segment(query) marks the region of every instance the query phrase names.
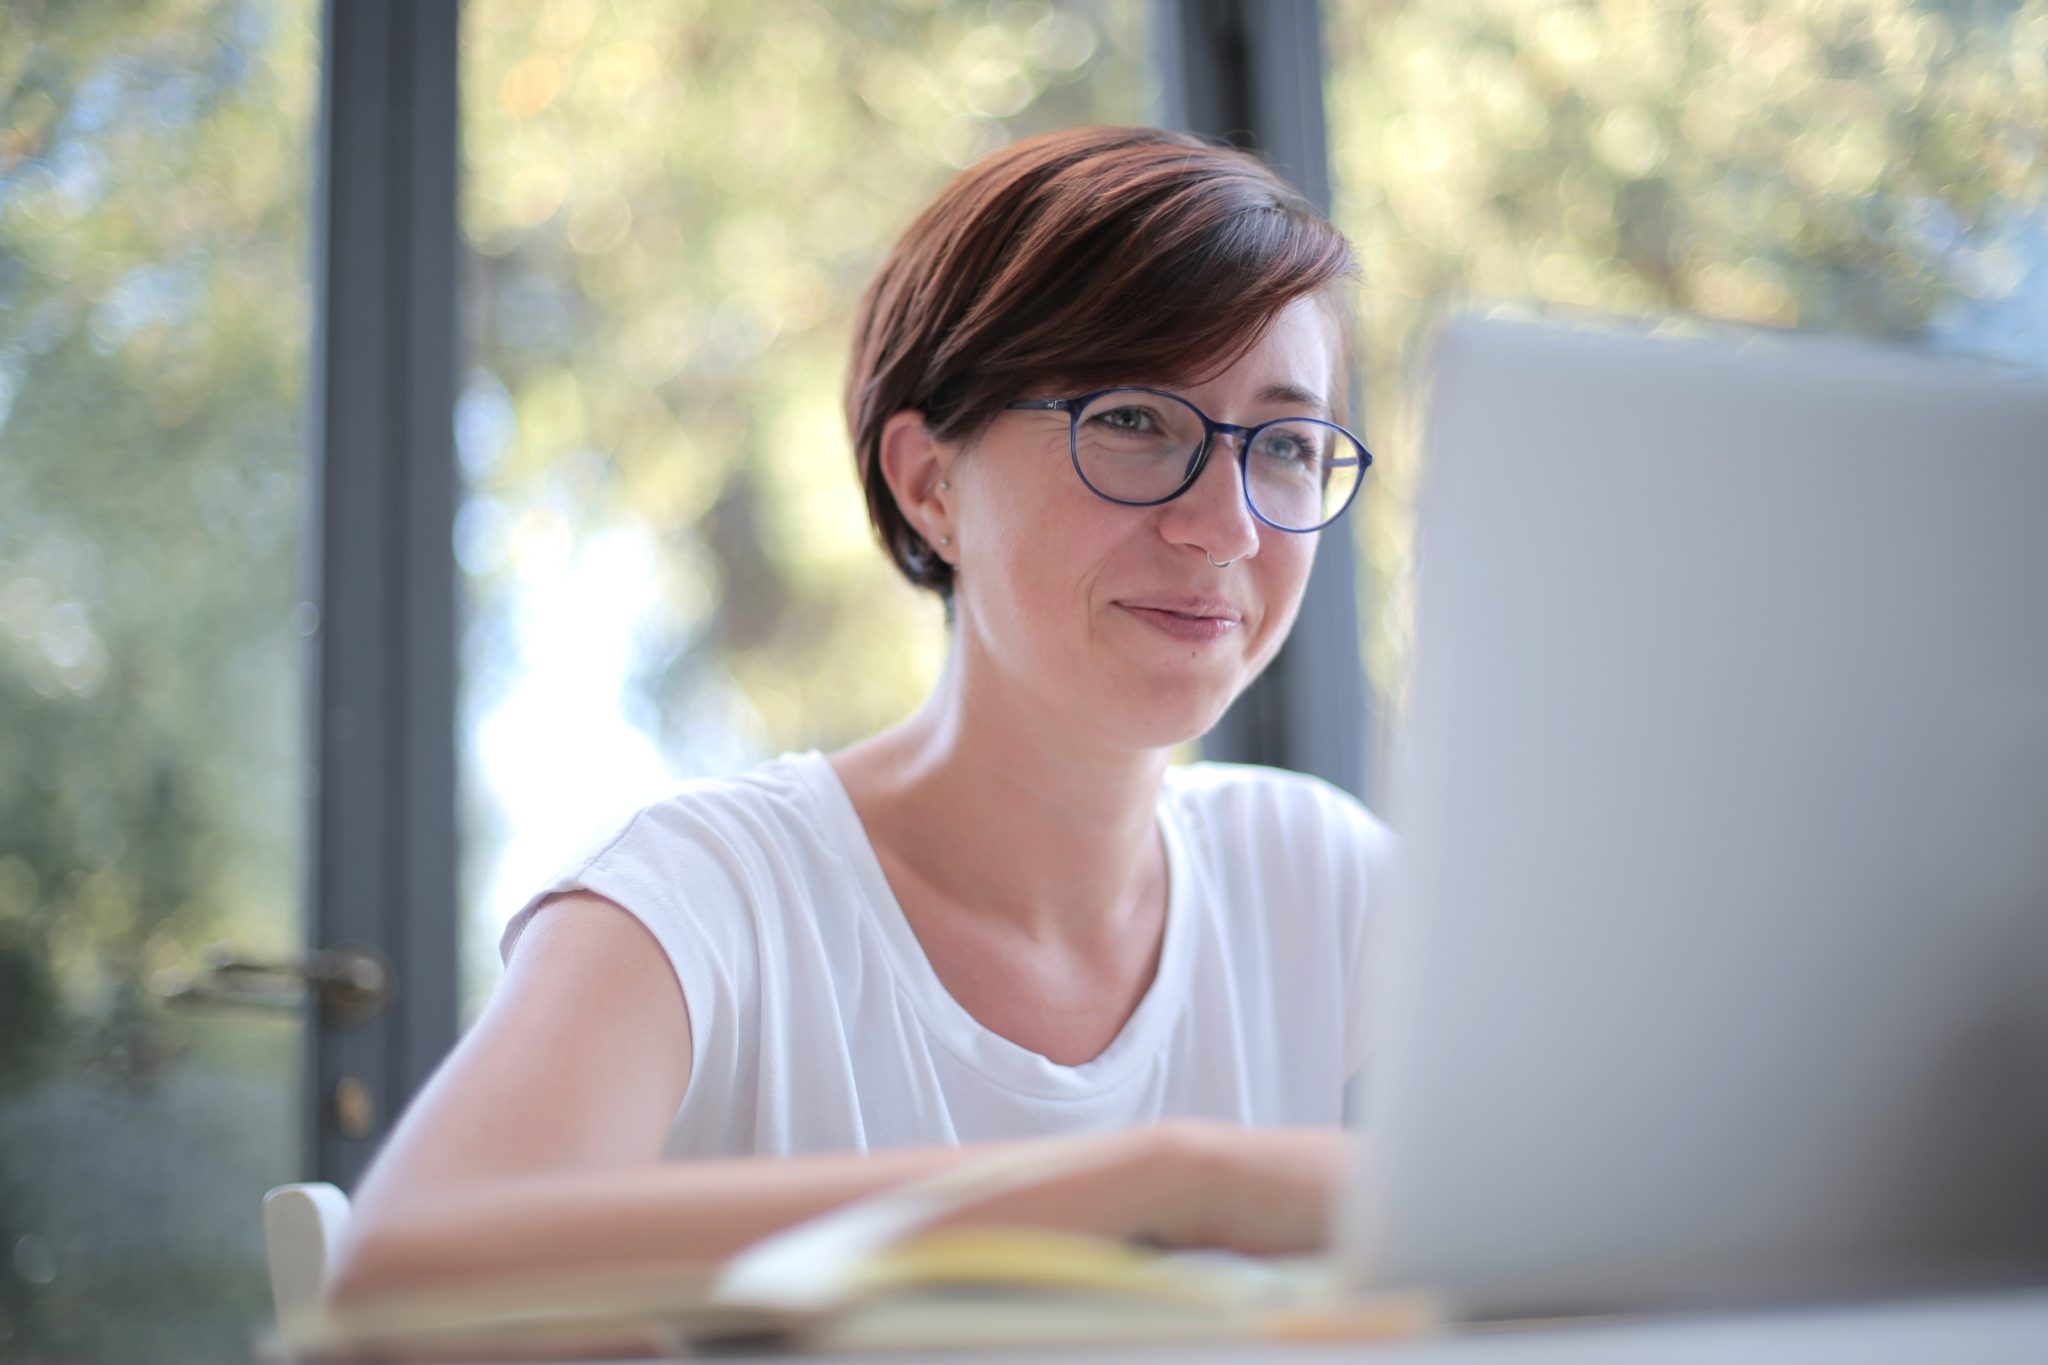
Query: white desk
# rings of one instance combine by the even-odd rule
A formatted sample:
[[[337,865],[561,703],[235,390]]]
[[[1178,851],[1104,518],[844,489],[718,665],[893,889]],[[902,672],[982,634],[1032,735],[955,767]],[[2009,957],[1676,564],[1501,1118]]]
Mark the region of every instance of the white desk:
[[[1318,1365],[1322,1362],[1354,1361],[1377,1365],[2048,1365],[2048,1288],[1959,1298],[1898,1301],[1853,1307],[1787,1310],[1723,1317],[1708,1316],[1494,1331],[1397,1343],[1330,1343],[1296,1346],[1235,1344],[1018,1353],[837,1357],[867,1365],[943,1365],[1045,1359],[1061,1365],[1209,1365],[1230,1362],[1263,1365]],[[765,1359],[818,1361],[827,1358],[780,1356]]]

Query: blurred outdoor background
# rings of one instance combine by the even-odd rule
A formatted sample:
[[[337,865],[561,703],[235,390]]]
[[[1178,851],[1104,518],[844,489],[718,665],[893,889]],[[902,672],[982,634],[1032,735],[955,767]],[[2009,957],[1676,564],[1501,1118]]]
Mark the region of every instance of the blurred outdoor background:
[[[173,1008],[152,984],[218,941],[291,957],[304,940],[312,495],[306,436],[322,15],[315,0],[77,0],[0,8],[0,1357],[18,1361],[238,1359],[269,1312],[255,1199],[299,1171],[303,1025],[290,1015]],[[1156,118],[1150,0],[611,0],[468,0],[461,13],[463,348],[454,425],[464,491],[451,542],[461,574],[462,979],[467,1018],[496,980],[498,926],[567,855],[680,777],[733,772],[786,749],[836,746],[897,719],[921,697],[945,647],[938,607],[898,581],[868,532],[837,405],[852,303],[893,236],[952,173],[1006,140],[1059,126]],[[1324,96],[1337,219],[1364,262],[1363,435],[1379,457],[1359,505],[1359,651],[1389,710],[1401,700],[1418,430],[1408,372],[1427,321],[1456,299],[1862,334],[2048,367],[2048,1],[1326,0]]]

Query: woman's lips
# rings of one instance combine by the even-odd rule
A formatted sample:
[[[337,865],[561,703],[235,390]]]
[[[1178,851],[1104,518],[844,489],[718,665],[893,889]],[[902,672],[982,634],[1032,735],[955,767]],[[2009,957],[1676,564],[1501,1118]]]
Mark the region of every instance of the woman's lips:
[[[1141,621],[1177,639],[1193,642],[1212,642],[1234,632],[1242,623],[1237,617],[1224,615],[1203,615],[1129,603],[1118,603],[1120,607]]]

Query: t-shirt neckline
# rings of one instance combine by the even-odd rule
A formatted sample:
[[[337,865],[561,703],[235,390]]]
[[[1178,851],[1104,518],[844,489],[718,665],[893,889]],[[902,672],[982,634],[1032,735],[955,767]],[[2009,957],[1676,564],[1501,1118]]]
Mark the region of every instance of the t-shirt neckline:
[[[938,976],[901,907],[852,799],[823,752],[813,750],[789,756],[813,793],[859,891],[859,901],[886,946],[899,990],[907,997],[930,1035],[950,1052],[994,1082],[1039,1099],[1081,1099],[1093,1097],[1130,1079],[1161,1051],[1186,1002],[1191,910],[1191,871],[1183,838],[1163,788],[1156,812],[1168,863],[1168,899],[1159,960],[1153,979],[1130,1017],[1105,1049],[1089,1061],[1071,1066],[1057,1063],[987,1028],[953,997]]]

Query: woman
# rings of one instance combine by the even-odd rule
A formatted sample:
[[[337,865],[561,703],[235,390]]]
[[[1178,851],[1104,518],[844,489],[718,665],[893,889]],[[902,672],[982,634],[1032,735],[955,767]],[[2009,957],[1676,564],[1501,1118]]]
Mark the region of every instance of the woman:
[[[873,524],[902,572],[946,601],[952,649],[935,691],[907,721],[838,753],[787,755],[735,781],[688,783],[534,897],[505,930],[506,973],[488,1009],[418,1099],[363,1182],[332,1297],[481,1272],[724,1255],[791,1221],[1005,1144],[1092,1133],[1092,1160],[979,1208],[978,1216],[1262,1252],[1317,1246],[1342,1159],[1341,1094],[1360,1061],[1357,980],[1386,830],[1355,801],[1317,780],[1256,767],[1168,764],[1171,748],[1206,731],[1279,649],[1299,607],[1320,527],[1346,509],[1369,457],[1342,427],[1354,264],[1343,238],[1252,156],[1155,129],[1084,128],[1018,142],[963,172],[909,228],[861,300],[845,405]]]

